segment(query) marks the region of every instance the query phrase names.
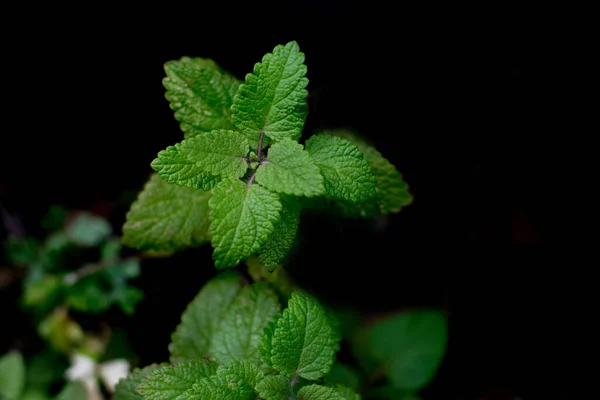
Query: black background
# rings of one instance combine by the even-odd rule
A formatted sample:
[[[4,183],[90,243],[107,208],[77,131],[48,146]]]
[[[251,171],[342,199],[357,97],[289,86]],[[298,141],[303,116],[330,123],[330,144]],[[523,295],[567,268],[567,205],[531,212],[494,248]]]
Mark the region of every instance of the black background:
[[[545,57],[551,41],[543,32],[531,38],[518,18],[501,19],[491,10],[404,6],[389,8],[369,3],[289,1],[214,8],[166,4],[159,9],[89,7],[56,9],[6,10],[3,56],[6,111],[3,115],[0,185],[3,207],[21,218],[28,232],[39,233],[38,222],[50,204],[93,210],[110,218],[118,234],[129,204],[151,173],[149,164],[158,151],[181,140],[182,134],[164,97],[164,62],[186,55],[210,58],[241,79],[276,45],[296,40],[306,57],[310,109],[304,136],[323,128],[350,127],[366,135],[403,174],[414,196],[414,204],[388,219],[385,230],[377,232],[369,221],[347,221],[329,226],[323,219],[304,217],[302,250],[289,268],[299,281],[332,303],[371,312],[384,312],[412,306],[444,306],[450,313],[450,338],[448,356],[425,398],[476,398],[494,393],[527,395],[539,387],[529,371],[553,366],[545,362],[551,350],[555,361],[561,357],[556,346],[563,332],[552,324],[557,306],[543,301],[558,278],[546,270],[542,278],[537,271],[550,260],[543,247],[552,238],[543,220],[550,208],[538,202],[550,178],[540,178],[543,151],[536,137],[535,121],[546,127],[561,122],[550,107],[554,94],[544,84],[557,70]],[[128,328],[143,364],[166,360],[169,335],[177,323],[181,312],[207,278],[214,274],[209,246],[181,253],[171,259],[147,261],[138,282],[148,296],[133,319],[113,316]],[[513,250],[501,240],[499,218],[511,204]],[[7,333],[7,347],[21,331]]]

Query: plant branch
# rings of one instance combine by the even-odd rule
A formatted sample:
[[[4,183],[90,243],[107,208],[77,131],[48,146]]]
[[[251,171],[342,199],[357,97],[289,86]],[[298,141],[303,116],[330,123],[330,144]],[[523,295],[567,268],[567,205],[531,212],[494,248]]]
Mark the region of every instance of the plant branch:
[[[73,284],[79,280],[89,275],[99,272],[104,269],[113,267],[117,266],[121,263],[135,260],[139,260],[144,257],[137,255],[128,257],[104,262],[90,263],[75,271],[65,275],[65,281],[69,284]]]

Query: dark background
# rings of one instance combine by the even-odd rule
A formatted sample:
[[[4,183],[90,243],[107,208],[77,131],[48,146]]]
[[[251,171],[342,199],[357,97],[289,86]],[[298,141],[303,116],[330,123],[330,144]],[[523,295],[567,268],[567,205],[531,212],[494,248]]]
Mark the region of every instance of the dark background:
[[[487,10],[478,15],[476,10],[407,7],[384,8],[368,3],[286,1],[275,4],[257,3],[238,10],[235,5],[214,9],[165,4],[163,9],[53,8],[5,12],[4,85],[8,112],[3,113],[0,192],[3,207],[20,218],[29,233],[40,233],[38,223],[50,204],[93,210],[111,219],[118,234],[129,205],[151,173],[149,164],[158,151],[183,139],[165,97],[163,63],[186,55],[210,58],[241,79],[275,46],[295,39],[306,56],[310,108],[304,138],[321,128],[350,127],[366,135],[403,174],[414,196],[414,204],[387,219],[383,231],[368,221],[345,221],[331,226],[316,218],[304,217],[302,248],[289,269],[300,282],[334,304],[374,313],[414,306],[444,306],[450,314],[450,340],[447,358],[428,391],[428,398],[475,398],[495,394],[527,395],[540,388],[530,372],[545,367],[549,372],[563,355],[557,345],[564,333],[552,323],[559,303],[551,306],[543,301],[559,278],[547,271],[542,277],[534,270],[552,260],[544,250],[552,231],[544,222],[549,209],[542,201],[549,178],[542,177],[543,151],[537,141],[536,121],[546,126],[558,124],[546,78],[555,76],[556,65],[546,63],[549,45],[543,31],[531,37],[517,17],[499,21]],[[166,360],[169,337],[183,309],[207,278],[213,275],[210,245],[166,259],[146,261],[139,283],[147,296],[133,319],[113,317],[128,328],[143,364]],[[511,205],[512,249],[501,239],[499,218]],[[6,334],[8,346],[20,332],[16,328]]]

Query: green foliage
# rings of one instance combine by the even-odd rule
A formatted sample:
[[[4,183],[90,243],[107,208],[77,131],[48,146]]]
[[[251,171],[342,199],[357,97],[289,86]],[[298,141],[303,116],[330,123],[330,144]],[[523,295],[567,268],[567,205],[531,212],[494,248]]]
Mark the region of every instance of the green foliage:
[[[165,64],[166,77],[163,81],[167,97],[184,134],[185,139],[159,152],[151,167],[156,171],[128,213],[123,229],[123,243],[136,249],[172,252],[211,241],[216,268],[231,268],[255,254],[269,271],[286,263],[292,253],[303,204],[326,204],[328,210],[345,216],[369,218],[396,211],[413,201],[401,176],[372,146],[325,133],[312,136],[306,142],[306,149],[299,143],[307,114],[307,68],[297,43],[293,41],[283,45],[278,45],[240,82],[209,59],[184,57]]]
[[[305,77],[307,68],[304,64],[304,54],[299,51],[299,45],[295,42],[291,42],[284,46],[280,45],[276,46],[272,53],[264,56],[261,63],[257,63],[252,74],[248,74],[235,97],[231,108],[236,127],[247,134],[253,148],[258,141],[261,134],[276,141],[286,138],[299,140],[307,113],[307,105],[306,100],[308,93],[305,89],[309,80]]]
[[[147,374],[143,380],[136,386],[136,390],[143,395],[145,399],[154,400],[169,400],[190,397],[193,392],[192,386],[200,379],[205,377],[209,377],[216,373],[217,369],[217,365],[213,363],[202,360],[188,360],[176,364],[155,368]]]
[[[317,380],[328,373],[335,358],[335,354],[339,347],[334,330],[331,327],[323,309],[313,297],[303,292],[298,292],[293,294],[288,304],[288,308],[284,311],[282,317],[278,319],[275,329],[272,335],[270,347],[270,360],[273,368],[290,377],[298,376],[311,380]]]
[[[185,137],[192,137],[201,133],[219,129],[234,129],[234,124],[230,112],[230,108],[233,102],[233,98],[240,84],[239,80],[219,67],[215,62],[209,59],[184,57],[179,60],[168,61],[165,65],[165,71],[167,75],[163,80],[163,85],[167,89],[166,97],[169,101],[171,109],[175,111],[175,118],[180,122],[181,130],[185,133]]]
[[[172,365],[159,367],[147,372],[138,370],[119,383],[115,400],[134,400],[140,394],[142,399],[157,400],[194,399],[267,399],[310,398],[312,391],[321,396],[339,396],[326,398],[359,399],[351,388],[339,384],[327,376],[339,346],[339,335],[330,325],[334,318],[328,315],[316,298],[298,289],[293,293],[283,314],[277,298],[268,282],[255,282],[243,286],[241,274],[230,270],[220,273],[203,287],[182,316],[182,320],[172,337],[170,348]],[[314,381],[321,382],[326,381],[328,386],[306,389]]]
[[[213,191],[213,195],[209,201],[212,211],[210,215],[211,223],[210,229],[213,240],[215,267],[220,268],[233,267],[260,249],[274,230],[274,225],[280,218],[281,203],[277,195],[260,186],[254,185],[249,187],[240,180],[223,180]]]
[[[375,178],[369,165],[358,148],[347,140],[335,136],[320,134],[312,136],[306,143],[306,149],[315,161],[323,175],[327,194],[334,198],[360,203],[375,196],[376,184]]]
[[[256,182],[275,192],[285,194],[310,197],[322,194],[326,191],[323,185],[323,177],[318,167],[310,157],[309,153],[304,150],[302,145],[286,137],[279,142],[274,144],[269,151],[266,162],[262,167],[257,169],[256,176]]]
[[[447,335],[446,318],[441,312],[433,310],[417,310],[409,312],[401,313],[380,322],[373,327],[368,336],[367,349],[374,360],[385,366],[385,371],[391,382],[398,389],[414,391],[424,388],[432,380],[442,361],[446,351]]]
[[[140,400],[144,399],[141,393],[137,391],[137,387],[144,382],[144,379],[157,369],[165,366],[162,365],[153,364],[142,368],[138,368],[129,373],[127,377],[120,380],[115,387],[114,400]]]
[[[212,192],[196,190],[168,184],[157,175],[153,174],[127,214],[123,230],[122,240],[125,245],[142,250],[176,250],[202,244],[209,239],[208,201]]]
[[[25,363],[23,357],[20,352],[12,351],[0,357],[0,399],[19,399],[25,384]]]

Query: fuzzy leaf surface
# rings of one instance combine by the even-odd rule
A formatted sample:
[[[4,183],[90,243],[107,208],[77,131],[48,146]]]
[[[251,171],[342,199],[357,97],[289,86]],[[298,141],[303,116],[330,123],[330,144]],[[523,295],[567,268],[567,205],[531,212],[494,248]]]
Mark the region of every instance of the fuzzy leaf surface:
[[[269,138],[278,141],[284,138],[299,140],[307,113],[307,89],[306,67],[304,63],[304,54],[300,52],[298,44],[293,41],[284,45],[277,45],[272,52],[265,55],[260,63],[255,64],[253,73],[247,74],[234,99],[231,110],[236,127],[248,135],[252,147],[256,148],[261,131]]]
[[[223,315],[241,288],[241,282],[240,275],[233,271],[226,271],[209,281],[200,291],[188,306],[182,315],[181,321],[172,336],[172,342],[169,348],[173,362],[189,359],[201,359],[205,357],[210,358],[210,349]]]
[[[167,62],[164,67],[167,76],[163,80],[163,85],[167,90],[165,96],[169,102],[170,107],[175,113],[175,119],[180,122],[180,126],[186,138],[192,137],[201,133],[219,129],[233,129],[234,125],[230,110],[234,96],[241,82],[231,74],[221,68],[211,59],[183,57],[181,59]]]
[[[220,323],[218,332],[213,339],[210,353],[212,354],[215,360],[222,364],[226,364],[231,361],[238,361],[245,360],[259,362],[260,356],[258,348],[261,336],[265,328],[274,317],[279,314],[281,308],[275,294],[266,284],[256,283],[242,288],[228,308]]]
[[[142,250],[177,250],[202,244],[209,239],[209,210],[208,203],[211,193],[188,188],[181,187],[167,183],[157,175],[153,174],[126,215],[126,221],[123,227],[123,235],[122,240],[125,245]]]
[[[281,197],[282,206],[281,217],[275,226],[275,229],[271,236],[273,239],[266,242],[261,248],[258,253],[260,262],[267,270],[272,271],[280,265],[284,263],[293,249],[296,242],[300,217],[301,208],[299,200],[295,197],[285,195]]]
[[[193,385],[203,378],[209,377],[216,373],[218,367],[216,363],[199,360],[187,360],[177,364],[166,366],[153,370],[137,387],[137,391],[143,395],[146,400],[177,400],[190,398],[193,393]]]
[[[320,169],[323,176],[326,193],[333,197],[354,202],[363,202],[375,196],[376,182],[375,177],[371,171],[371,168],[358,147],[347,140],[336,136],[321,134],[312,136],[306,143],[306,149]]]
[[[243,181],[237,180],[224,180],[213,189],[213,194],[208,203],[211,209],[210,218],[211,222],[210,229],[214,249],[213,256],[217,268],[233,267],[246,258],[257,251],[267,240],[274,230],[274,225],[280,218],[281,203],[278,195],[266,189],[254,184],[248,187]]]
[[[303,291],[293,293],[283,314],[278,320],[272,339],[271,358],[273,368],[288,376],[299,376],[309,380],[317,380],[328,373],[335,358],[335,354],[339,347],[335,333],[331,327],[324,310],[315,298]]]
[[[302,145],[293,140],[286,138],[272,145],[268,153],[267,159],[268,163],[261,165],[256,172],[256,181],[267,188],[276,192],[286,194],[297,196],[306,196],[308,197],[320,195],[325,193],[325,188],[323,182],[323,176],[308,152],[304,150]]]

